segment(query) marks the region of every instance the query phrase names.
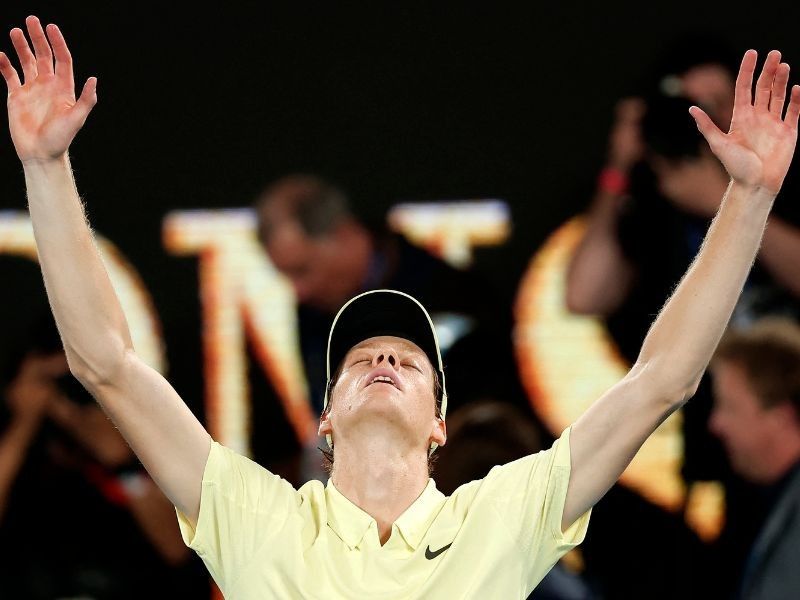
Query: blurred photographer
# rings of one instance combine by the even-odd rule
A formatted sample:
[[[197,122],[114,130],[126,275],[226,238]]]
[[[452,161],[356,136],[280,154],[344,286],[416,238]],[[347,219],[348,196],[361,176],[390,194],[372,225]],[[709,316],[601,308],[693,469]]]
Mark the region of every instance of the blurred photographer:
[[[38,325],[30,344],[8,368],[0,418],[0,596],[30,599],[67,597],[112,598],[169,597],[193,584],[198,594],[207,589],[207,582],[200,569],[193,573],[195,563],[180,538],[173,507],[153,483],[109,419],[72,376],[52,322]]]

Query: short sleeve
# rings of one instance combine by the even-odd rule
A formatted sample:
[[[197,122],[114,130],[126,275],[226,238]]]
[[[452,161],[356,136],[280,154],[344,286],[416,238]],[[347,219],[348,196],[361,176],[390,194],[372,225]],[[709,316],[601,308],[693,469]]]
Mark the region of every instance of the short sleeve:
[[[493,497],[504,522],[524,553],[536,557],[530,564],[549,569],[560,557],[583,541],[589,523],[590,509],[565,531],[560,530],[571,470],[569,441],[570,429],[566,429],[550,449],[493,469],[485,479],[483,486],[489,486],[488,493]]]
[[[203,476],[199,515],[196,526],[181,512],[177,511],[180,529],[184,542],[199,555],[223,593],[231,587],[262,545],[269,542],[283,527],[288,517],[296,510],[299,500],[297,492],[289,483],[250,460],[213,441]]]

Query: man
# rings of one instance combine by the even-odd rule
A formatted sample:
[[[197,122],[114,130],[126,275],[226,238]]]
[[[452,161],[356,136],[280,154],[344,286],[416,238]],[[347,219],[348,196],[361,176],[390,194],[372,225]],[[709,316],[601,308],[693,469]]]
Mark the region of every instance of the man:
[[[72,371],[102,405],[155,480],[177,508],[187,542],[195,547],[228,598],[297,597],[525,597],[564,552],[582,540],[590,509],[616,481],[647,437],[691,396],[721,336],[756,253],[770,209],[792,159],[800,110],[800,87],[795,85],[783,120],[789,69],[776,50],[769,54],[752,95],[756,51],[746,52],[739,74],[731,133],[723,134],[703,111],[693,106],[692,116],[731,176],[731,184],[698,258],[656,320],[631,371],[604,395],[548,450],[495,469],[483,480],[464,486],[447,499],[437,492],[428,475],[429,451],[446,442],[446,395],[436,339],[429,317],[415,300],[397,292],[375,292],[355,298],[343,308],[332,329],[329,344],[330,395],[318,429],[331,440],[335,458],[329,485],[311,481],[299,490],[214,442],[167,381],[137,358],[120,305],[93,243],[72,176],[67,149],[97,100],[95,78],[90,78],[76,101],[70,53],[58,28],[29,17],[26,21],[33,51],[20,28],[10,32],[25,77],[23,83],[5,54],[0,55],[0,70],[9,89],[8,108],[12,139],[25,172],[29,204],[44,280]]]
[[[722,440],[734,470],[745,479],[762,488],[766,511],[762,525],[749,550],[739,585],[738,598],[774,600],[795,598],[800,588],[800,572],[797,568],[797,550],[800,545],[800,328],[792,321],[785,319],[764,319],[749,329],[729,332],[720,344],[712,364],[715,399],[710,425],[711,431]]]
[[[367,290],[385,288],[400,290],[413,296],[426,306],[436,325],[453,332],[453,341],[442,348],[454,373],[466,373],[487,362],[482,349],[488,344],[497,349],[492,357],[493,363],[479,383],[454,376],[449,381],[458,405],[480,397],[492,397],[508,401],[525,398],[516,376],[511,339],[511,313],[482,278],[472,270],[460,270],[408,242],[403,236],[368,226],[354,214],[345,193],[319,176],[293,173],[272,183],[259,195],[255,207],[258,218],[258,236],[272,263],[291,283],[297,297],[300,346],[313,406],[320,413],[324,395],[326,345],[331,324],[337,311],[348,299]]]
[[[171,504],[147,476],[119,432],[77,381],[70,375],[61,342],[50,315],[46,321],[35,323],[10,365],[0,401],[0,575],[3,597],[37,600],[77,596],[97,598],[168,598],[192,588],[195,593],[208,588],[207,579],[181,540]]]

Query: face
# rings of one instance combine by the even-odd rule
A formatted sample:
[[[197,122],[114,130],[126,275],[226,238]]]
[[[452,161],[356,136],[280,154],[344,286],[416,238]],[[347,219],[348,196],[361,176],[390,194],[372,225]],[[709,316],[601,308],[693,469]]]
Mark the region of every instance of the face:
[[[721,128],[726,131],[729,127],[732,115],[735,86],[735,81],[731,73],[722,66],[714,64],[705,64],[691,68],[682,75],[681,80],[683,94],[689,99],[705,108],[709,114]]]
[[[349,265],[352,258],[347,255],[347,249],[335,232],[316,238],[308,237],[296,222],[285,220],[276,230],[265,247],[274,266],[289,279],[299,303],[330,312],[335,312],[352,294],[359,282],[353,282]]]
[[[391,336],[382,336],[367,339],[353,347],[344,358],[341,371],[329,399],[330,410],[321,420],[320,435],[333,434],[334,441],[364,435],[384,435],[388,433],[401,444],[427,450],[433,441],[442,446],[446,439],[444,422],[436,417],[436,399],[434,395],[434,369],[424,352],[411,341]]]
[[[768,483],[771,459],[770,448],[780,431],[775,409],[764,408],[748,381],[744,369],[738,364],[723,361],[713,366],[714,404],[709,426],[711,430],[723,443],[733,469],[744,478],[757,483]]]

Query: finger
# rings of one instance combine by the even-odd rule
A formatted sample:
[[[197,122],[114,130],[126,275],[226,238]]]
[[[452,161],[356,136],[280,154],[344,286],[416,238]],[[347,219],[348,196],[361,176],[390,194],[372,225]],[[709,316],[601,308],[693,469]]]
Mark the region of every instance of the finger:
[[[762,71],[756,83],[755,98],[754,107],[767,111],[769,108],[771,94],[775,77],[781,57],[780,52],[774,50],[769,53],[763,66]]]
[[[61,79],[66,82],[73,83],[73,66],[71,54],[62,33],[58,27],[53,24],[48,24],[46,31],[47,37],[52,47],[55,58],[55,74]]]
[[[37,72],[36,61],[25,36],[20,28],[13,28],[10,33],[12,43],[17,53],[23,73],[24,82],[28,83],[37,77]]]
[[[748,107],[752,105],[752,86],[753,76],[757,59],[757,52],[751,49],[744,54],[736,80],[735,93],[734,108],[747,106]]]
[[[784,122],[789,125],[792,129],[797,130],[798,126],[798,117],[800,114],[800,85],[793,85],[791,92],[790,100],[785,117]]]
[[[9,93],[20,87],[21,85],[18,75],[16,71],[5,53],[0,52],[0,72],[5,80]]]
[[[80,128],[85,122],[91,110],[97,102],[97,92],[96,94],[97,81],[97,77],[90,77],[86,82],[80,95],[76,103],[72,109],[71,117],[76,130]]]
[[[716,152],[716,149],[725,143],[725,136],[708,115],[703,110],[696,106],[693,106],[688,110],[694,119],[699,130],[710,146],[712,150]]]
[[[777,69],[772,90],[769,109],[771,113],[780,119],[782,117],[786,95],[786,88],[788,83],[790,68],[787,63],[780,63]]]
[[[34,16],[29,16],[26,20],[26,24],[30,38],[33,44],[37,68],[39,74],[53,74],[53,57],[51,49],[46,37],[44,31],[38,18]]]

